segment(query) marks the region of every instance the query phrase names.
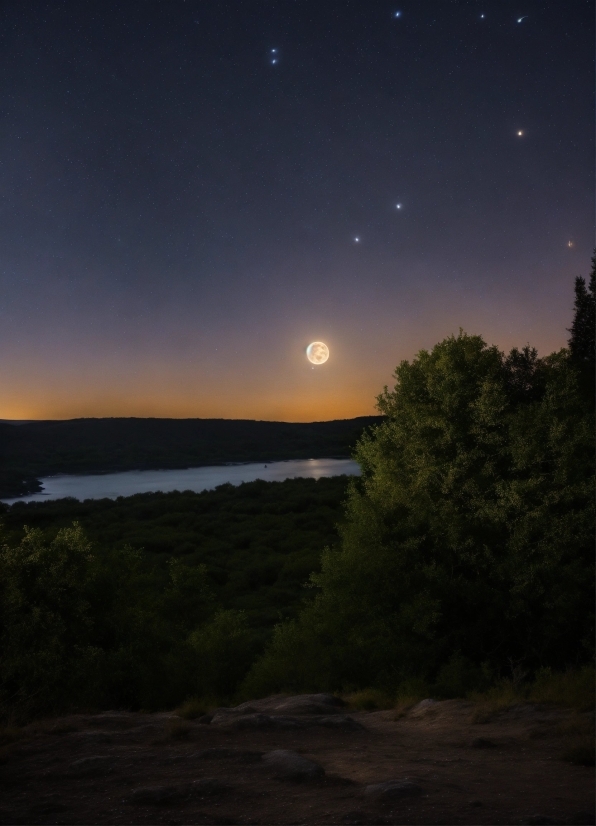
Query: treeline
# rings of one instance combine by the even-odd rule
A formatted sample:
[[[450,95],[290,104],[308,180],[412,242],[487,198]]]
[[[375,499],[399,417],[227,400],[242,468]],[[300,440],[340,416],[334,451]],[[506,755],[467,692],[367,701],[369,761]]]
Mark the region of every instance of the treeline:
[[[41,490],[38,477],[60,473],[88,473],[121,471],[135,469],[171,469],[234,462],[253,462],[295,459],[348,457],[365,429],[380,422],[379,416],[325,422],[293,423],[243,420],[119,418],[29,422],[17,425],[0,422],[0,497],[7,498]]]
[[[11,714],[21,718],[76,707],[166,708],[196,693],[230,701],[255,658],[262,652],[275,624],[298,613],[310,573],[320,568],[321,548],[337,541],[337,527],[349,477],[318,479],[291,479],[277,484],[258,481],[235,487],[229,484],[201,493],[151,493],[113,500],[63,500],[2,506],[3,537],[0,552],[1,659],[0,702],[5,717]]]

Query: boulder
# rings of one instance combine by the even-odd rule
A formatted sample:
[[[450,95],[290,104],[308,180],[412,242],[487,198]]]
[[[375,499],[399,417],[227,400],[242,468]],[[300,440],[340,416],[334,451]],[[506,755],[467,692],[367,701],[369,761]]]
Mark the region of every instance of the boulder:
[[[288,729],[293,730],[316,726],[339,728],[346,730],[358,730],[364,728],[361,724],[356,722],[352,718],[342,714],[302,716],[290,716],[278,714],[269,714],[257,713],[237,715],[220,710],[213,716],[212,725],[232,728],[240,730],[251,729]]]
[[[339,728],[345,730],[364,730],[364,726],[350,717],[342,714],[338,714],[333,716],[324,716],[312,718],[308,721],[309,724],[315,726],[321,726],[331,728]]]
[[[217,709],[214,713],[215,718],[227,715],[251,715],[255,714],[296,715],[327,715],[339,713],[344,704],[342,700],[330,694],[319,693],[290,696],[278,695],[244,703],[238,706],[229,708],[224,707]]]
[[[262,758],[262,762],[271,772],[274,776],[280,779],[286,779],[298,781],[305,781],[319,778],[324,775],[324,770],[320,765],[313,761],[302,756],[295,752],[287,750],[274,750],[264,754]]]
[[[296,719],[283,716],[273,716],[259,713],[243,715],[232,715],[217,713],[213,719],[212,724],[241,730],[252,729],[294,729],[304,727],[304,724]]]

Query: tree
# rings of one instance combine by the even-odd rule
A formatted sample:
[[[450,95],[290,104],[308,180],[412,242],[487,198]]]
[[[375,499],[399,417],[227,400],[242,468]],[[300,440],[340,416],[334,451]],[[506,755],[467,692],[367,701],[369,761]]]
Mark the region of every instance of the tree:
[[[578,369],[582,378],[582,382],[593,403],[595,384],[596,358],[595,331],[596,325],[596,252],[592,259],[592,268],[587,288],[584,277],[578,276],[575,280],[575,298],[573,323],[569,331],[571,335],[569,341],[570,360]]]
[[[491,674],[504,674],[512,662],[521,662],[530,670],[545,666],[561,667],[590,656],[593,566],[593,500],[592,423],[579,391],[577,377],[564,352],[542,360],[529,348],[505,356],[478,337],[461,332],[397,367],[395,387],[380,394],[377,405],[386,420],[359,442],[355,455],[363,474],[349,492],[340,548],[325,551],[321,573],[310,578],[317,592],[297,621],[277,627],[271,647],[248,675],[247,691],[377,686],[390,689],[415,678],[439,686],[477,687]]]

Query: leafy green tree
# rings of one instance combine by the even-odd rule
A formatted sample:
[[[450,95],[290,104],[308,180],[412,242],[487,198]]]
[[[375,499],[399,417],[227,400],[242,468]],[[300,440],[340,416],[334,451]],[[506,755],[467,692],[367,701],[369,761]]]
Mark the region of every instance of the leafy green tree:
[[[246,674],[255,656],[255,640],[248,627],[244,612],[231,610],[219,610],[213,618],[191,633],[188,641],[196,662],[196,679],[195,690],[197,694],[228,701],[233,697],[239,683]]]
[[[395,388],[378,396],[378,409],[387,419],[360,442],[355,453],[364,474],[350,489],[340,547],[324,553],[321,573],[311,578],[317,594],[296,622],[278,625],[271,646],[246,679],[245,690],[252,693],[291,688],[394,687],[414,677],[448,687],[467,682],[469,689],[522,662],[527,669],[549,665],[557,667],[588,657],[592,624],[593,424],[565,352],[541,361],[530,347],[505,356],[478,337],[459,333],[397,368]]]
[[[88,597],[88,586],[93,577],[93,557],[90,544],[76,523],[72,528],[60,530],[52,542],[46,543],[40,530],[27,530],[21,543],[16,548],[4,543],[0,548],[0,614],[1,620],[0,643],[0,701],[4,709],[13,708],[25,715],[32,710],[51,711],[65,706],[80,692],[82,684],[92,676],[99,651],[92,645],[93,620]]]
[[[5,541],[0,548],[0,713],[6,718],[27,719],[35,715],[85,708],[101,708],[119,706],[153,708],[171,707],[196,689],[197,672],[211,668],[209,663],[199,663],[187,639],[190,632],[206,622],[214,611],[204,566],[187,567],[179,560],[172,560],[165,573],[145,563],[141,552],[128,548],[101,550],[93,547],[77,523],[70,528],[61,528],[50,542],[40,530],[27,530],[18,546]]]

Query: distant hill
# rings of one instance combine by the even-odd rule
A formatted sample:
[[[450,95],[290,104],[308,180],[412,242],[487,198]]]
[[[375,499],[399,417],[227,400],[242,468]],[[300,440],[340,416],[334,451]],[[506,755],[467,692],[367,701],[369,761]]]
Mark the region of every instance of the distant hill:
[[[136,469],[175,469],[231,462],[267,461],[308,458],[346,458],[364,430],[381,422],[382,416],[369,416],[328,422],[296,423],[221,419],[91,418],[60,421],[42,421],[11,423],[0,421],[0,497],[10,497],[41,490],[37,477],[59,473],[88,473],[122,471]]]

